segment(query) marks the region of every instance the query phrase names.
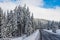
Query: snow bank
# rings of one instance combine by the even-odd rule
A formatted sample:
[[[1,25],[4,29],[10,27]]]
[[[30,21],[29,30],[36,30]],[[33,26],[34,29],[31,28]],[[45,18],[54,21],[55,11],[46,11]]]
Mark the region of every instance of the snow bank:
[[[60,35],[60,29],[58,29],[57,28],[56,33],[52,32],[52,30],[43,29],[43,30],[51,33]]]
[[[60,29],[56,30],[57,34],[59,34],[60,36]]]
[[[10,39],[13,40],[22,40],[24,38],[21,37],[17,37],[19,38]]]
[[[36,30],[35,32],[23,40],[37,40],[41,37],[40,36],[39,30]]]
[[[43,29],[43,30],[48,32],[52,32],[52,30]]]
[[[34,33],[27,37],[26,36],[26,35],[21,37],[10,39],[13,40],[39,40],[40,36],[39,30],[36,30]]]
[[[10,39],[13,40],[23,40],[25,36],[26,38],[26,36],[25,34],[24,36],[16,38]]]

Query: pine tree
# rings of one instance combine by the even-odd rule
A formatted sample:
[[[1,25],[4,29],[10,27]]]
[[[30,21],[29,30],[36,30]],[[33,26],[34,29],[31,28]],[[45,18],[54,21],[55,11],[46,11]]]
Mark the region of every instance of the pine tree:
[[[3,36],[2,27],[3,22],[2,24],[3,17],[3,12],[1,8],[0,9],[0,38]]]
[[[27,6],[26,15],[26,24],[25,29],[25,33],[27,33],[27,36],[31,34],[32,30],[31,21],[29,9]]]
[[[50,23],[49,25],[50,22],[48,20],[47,27],[48,31],[50,28]]]
[[[54,21],[52,21],[52,32],[56,33],[56,26]]]
[[[18,36],[17,24],[17,19],[18,21],[17,16],[17,5],[14,10],[13,17],[13,28],[12,26],[13,30],[12,35],[13,37]]]
[[[3,14],[3,19],[2,23],[3,23],[2,27],[3,31],[3,38],[6,38],[7,33],[6,35],[7,31],[7,24],[6,13]]]
[[[60,23],[59,21],[58,27],[60,30]]]
[[[7,11],[7,35],[5,36],[9,37],[13,37],[12,36],[11,32],[12,33],[13,21],[13,14],[12,9],[9,14]]]
[[[34,21],[33,17],[33,13],[32,12],[31,21],[31,25],[33,29],[33,33],[35,30]]]
[[[23,33],[25,34],[26,33],[25,30],[26,22],[27,20],[26,15],[27,17],[26,12],[26,5],[24,5],[22,11],[23,9]]]
[[[16,14],[16,19],[17,17],[16,21],[19,34],[19,36],[21,36],[23,32],[22,33],[23,23],[23,14],[22,7],[19,5],[16,10],[15,12]]]

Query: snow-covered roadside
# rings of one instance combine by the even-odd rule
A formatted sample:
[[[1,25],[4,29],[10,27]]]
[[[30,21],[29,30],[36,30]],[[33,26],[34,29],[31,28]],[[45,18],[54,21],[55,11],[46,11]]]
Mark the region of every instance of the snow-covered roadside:
[[[25,40],[37,40],[41,37],[40,36],[39,30],[36,30],[33,34],[24,39]]]
[[[24,36],[15,38],[10,39],[12,40],[23,40],[26,36],[25,34]]]
[[[55,34],[60,35],[60,29],[58,29],[57,28],[56,33],[52,32],[52,30],[43,29],[43,30],[48,32],[51,33]]]
[[[60,36],[60,29],[56,30],[57,34],[59,34]]]
[[[21,37],[17,37],[19,38],[10,39],[13,40],[22,40],[24,38]]]
[[[21,37],[10,39],[13,40],[37,40],[41,37],[40,36],[39,30],[36,30],[34,33],[27,37],[26,36],[26,35]]]

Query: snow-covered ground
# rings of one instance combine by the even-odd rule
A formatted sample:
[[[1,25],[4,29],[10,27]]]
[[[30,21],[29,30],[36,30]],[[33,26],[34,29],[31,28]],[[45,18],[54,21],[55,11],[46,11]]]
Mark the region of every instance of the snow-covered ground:
[[[12,40],[37,40],[41,37],[40,36],[39,30],[36,30],[34,33],[27,37],[25,36],[20,37],[11,39]]]
[[[37,40],[41,37],[40,36],[39,30],[36,30],[33,34],[23,40]]]
[[[13,40],[22,40],[24,38],[21,37],[16,38],[10,39]]]
[[[56,34],[60,35],[60,29],[57,29],[56,32],[57,33],[53,33],[52,30],[43,29],[43,30],[51,33]]]

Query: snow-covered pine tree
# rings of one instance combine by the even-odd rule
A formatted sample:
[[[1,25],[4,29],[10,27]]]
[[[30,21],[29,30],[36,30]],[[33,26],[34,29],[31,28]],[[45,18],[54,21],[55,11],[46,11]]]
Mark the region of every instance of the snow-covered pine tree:
[[[54,21],[52,21],[52,32],[56,33],[56,26]]]
[[[23,34],[27,33],[25,31],[26,21],[27,21],[26,14],[26,4],[25,4],[22,9],[23,11]]]
[[[13,26],[13,11],[11,10],[9,14],[7,11],[7,35],[5,36],[9,37],[13,37],[12,36],[13,27],[12,29]]]
[[[27,33],[27,36],[31,34],[32,30],[31,21],[29,9],[27,6],[26,15],[26,24],[25,29],[25,33]]]
[[[3,11],[0,7],[0,39],[3,35],[2,26],[3,22],[2,24],[3,16]]]
[[[20,8],[23,8],[19,6],[18,9],[18,17],[17,15],[18,22],[17,20],[18,26],[20,37],[22,34],[22,14],[21,16],[22,12],[21,13],[22,9]]]
[[[4,38],[6,37],[6,17],[5,12],[4,14],[1,8],[0,10],[1,15],[2,13],[1,17],[1,21],[2,19],[1,24],[1,37]]]
[[[32,32],[36,31],[35,30],[34,21],[33,14],[32,12],[31,21],[31,27],[33,28]]]
[[[13,12],[13,25],[12,29],[13,27],[12,34],[13,38],[14,37],[18,36],[17,24],[17,19],[18,21],[17,16],[17,6],[16,6]]]
[[[33,22],[34,30],[35,31],[37,26],[36,21],[35,23],[35,19]]]
[[[41,24],[39,20],[38,21],[38,28],[41,28],[40,25],[41,27]]]
[[[60,29],[60,21],[58,24],[58,28]]]
[[[48,31],[50,28],[49,24],[50,26],[50,22],[48,20],[47,27]]]
[[[22,30],[23,24],[23,14],[22,7],[19,5],[15,11],[16,15],[16,19],[18,32],[19,32],[19,36],[23,35],[22,34]]]
[[[6,35],[7,31],[7,23],[6,12],[5,14],[4,12],[3,17],[2,23],[3,23],[2,27],[3,31],[0,32],[4,33],[2,35],[3,38],[6,38],[7,33]]]

